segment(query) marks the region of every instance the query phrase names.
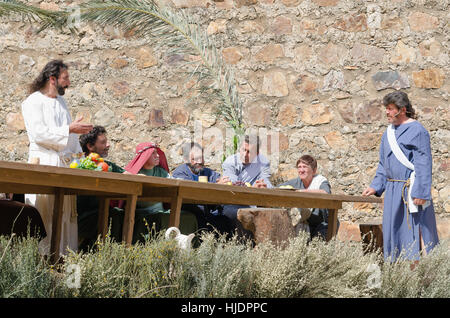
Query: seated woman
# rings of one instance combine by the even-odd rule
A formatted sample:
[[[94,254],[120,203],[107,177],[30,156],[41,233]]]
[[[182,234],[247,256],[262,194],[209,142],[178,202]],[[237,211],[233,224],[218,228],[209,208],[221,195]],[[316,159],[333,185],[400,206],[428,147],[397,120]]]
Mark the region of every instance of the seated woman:
[[[331,193],[331,188],[327,179],[320,174],[316,174],[317,170],[317,163],[316,159],[309,155],[303,155],[297,161],[296,165],[298,173],[298,177],[290,180],[280,185],[278,187],[289,185],[301,191],[324,193]],[[312,208],[314,209],[310,209],[310,215],[307,221],[311,238],[319,236],[326,240],[328,228],[328,210],[326,209]],[[338,228],[339,226],[339,220],[338,222]]]
[[[125,170],[132,174],[140,174],[148,176],[160,177],[165,178],[169,177],[169,170],[166,157],[163,151],[154,143],[147,142],[139,144],[136,148],[136,155],[134,159],[127,164]],[[169,220],[170,210],[166,210],[161,202],[156,202],[138,201],[136,206],[135,219],[135,224],[133,233],[133,242],[139,240],[143,240],[144,236],[148,233],[148,226],[151,230],[152,224],[155,224],[155,230],[160,231],[169,227]],[[184,234],[189,234],[197,231],[197,221],[195,215],[186,211],[182,211],[180,217],[180,231]]]

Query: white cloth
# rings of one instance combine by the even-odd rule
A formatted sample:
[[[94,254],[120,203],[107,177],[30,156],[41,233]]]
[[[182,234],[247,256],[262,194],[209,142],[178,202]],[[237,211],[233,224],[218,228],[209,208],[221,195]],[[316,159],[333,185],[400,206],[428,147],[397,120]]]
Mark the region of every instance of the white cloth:
[[[37,157],[40,158],[40,164],[62,167],[68,167],[72,154],[82,152],[77,134],[69,133],[69,126],[72,121],[69,110],[63,97],[59,96],[55,98],[50,98],[38,91],[30,95],[22,104],[22,113],[30,144],[28,163],[31,158]],[[75,196],[65,196],[64,201],[62,221],[61,242],[59,249],[61,255],[65,254],[67,248],[76,251],[78,244],[78,236],[76,212],[76,200]],[[47,234],[39,245],[42,254],[49,254],[51,238],[54,195],[46,195],[26,194],[25,199],[27,204],[34,205],[41,215]]]
[[[391,149],[394,154],[401,164],[402,163],[406,167],[412,171],[410,178],[410,183],[407,196],[409,212],[411,213],[415,213],[419,211],[418,206],[414,204],[411,195],[411,191],[413,187],[415,179],[415,169],[413,164],[407,159],[405,155],[401,150],[397,142],[395,135],[395,130],[392,125],[388,125],[387,134],[387,138]],[[421,205],[424,209],[430,205],[430,201],[427,200],[425,204]]]

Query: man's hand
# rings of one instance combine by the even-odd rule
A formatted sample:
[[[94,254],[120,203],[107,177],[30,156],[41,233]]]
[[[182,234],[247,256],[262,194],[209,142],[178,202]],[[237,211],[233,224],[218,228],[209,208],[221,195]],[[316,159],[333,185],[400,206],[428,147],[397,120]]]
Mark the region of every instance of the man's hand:
[[[254,184],[253,183],[253,187],[260,188],[267,188],[267,184],[265,183],[263,179],[259,179],[261,180],[256,180]]]
[[[363,196],[367,196],[374,195],[376,192],[376,190],[370,187],[369,187],[365,189],[362,193]]]
[[[422,205],[426,203],[426,200],[425,199],[413,198],[413,203],[416,205]]]
[[[69,126],[69,133],[84,134],[88,133],[93,129],[93,125],[91,124],[82,123],[81,121],[83,120],[83,116],[78,116]]]
[[[226,183],[231,182],[230,178],[227,176],[221,176],[216,182],[216,183],[221,184],[228,184]]]

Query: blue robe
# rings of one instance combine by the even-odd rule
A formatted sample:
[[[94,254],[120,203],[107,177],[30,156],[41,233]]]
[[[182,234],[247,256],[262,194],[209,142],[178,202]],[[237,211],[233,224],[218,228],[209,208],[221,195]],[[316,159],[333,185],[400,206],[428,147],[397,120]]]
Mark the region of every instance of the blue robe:
[[[419,260],[420,244],[420,230],[427,253],[439,242],[434,209],[431,199],[432,161],[429,132],[418,122],[414,121],[409,123],[405,123],[398,126],[394,126],[396,138],[400,148],[414,167],[416,174],[414,185],[411,192],[411,197],[430,200],[431,204],[424,210],[420,205],[418,213],[409,213],[402,197],[402,190],[404,190],[404,197],[407,198],[407,190],[403,188],[405,182],[393,181],[387,179],[407,180],[413,172],[398,161],[391,149],[385,132],[382,137],[379,153],[380,159],[375,178],[370,185],[376,192],[376,196],[381,196],[385,191],[383,218],[383,228],[384,256],[386,260],[394,261],[403,253],[403,257],[412,260]]]

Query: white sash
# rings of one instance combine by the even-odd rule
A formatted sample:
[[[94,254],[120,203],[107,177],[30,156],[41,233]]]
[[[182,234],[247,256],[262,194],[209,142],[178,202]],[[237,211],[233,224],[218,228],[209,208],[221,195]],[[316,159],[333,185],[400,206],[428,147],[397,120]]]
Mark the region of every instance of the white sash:
[[[412,190],[415,178],[415,174],[414,165],[407,159],[405,155],[401,150],[397,142],[395,135],[395,130],[392,124],[387,127],[387,138],[392,151],[398,160],[406,167],[412,171],[410,178],[410,184],[408,190],[408,205],[410,213],[414,213],[419,211],[418,206],[414,204],[411,195],[411,190]],[[430,201],[428,200],[422,205],[423,209],[424,209],[430,205]]]
[[[313,190],[318,190],[323,182],[327,180],[325,177],[319,174],[320,175],[314,175],[313,179],[312,179],[311,183],[308,188],[308,189]]]

